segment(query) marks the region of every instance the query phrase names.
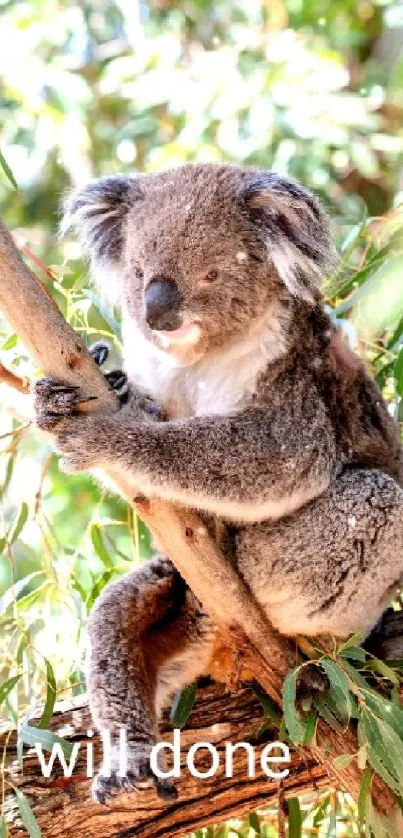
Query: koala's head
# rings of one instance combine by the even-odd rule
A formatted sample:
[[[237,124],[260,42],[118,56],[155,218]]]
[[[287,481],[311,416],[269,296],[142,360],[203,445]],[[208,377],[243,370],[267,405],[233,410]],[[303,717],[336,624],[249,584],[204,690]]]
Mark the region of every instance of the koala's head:
[[[328,219],[317,199],[306,189],[278,174],[223,164],[191,164],[161,173],[129,176],[119,175],[99,179],[72,193],[66,200],[64,228],[75,225],[91,263],[93,276],[107,298],[121,304],[126,327],[140,329],[144,336],[160,348],[176,356],[184,363],[191,363],[205,354],[245,338],[279,302],[285,305],[292,299],[313,305],[321,298],[321,279],[333,256]]]

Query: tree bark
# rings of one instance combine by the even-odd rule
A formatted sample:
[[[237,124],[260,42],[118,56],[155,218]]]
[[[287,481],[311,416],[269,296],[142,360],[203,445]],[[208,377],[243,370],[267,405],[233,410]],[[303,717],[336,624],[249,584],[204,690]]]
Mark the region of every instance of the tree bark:
[[[36,754],[32,749],[24,759],[24,774],[16,767],[16,748],[15,737],[8,743],[6,763],[9,779],[28,797],[44,838],[63,838],[68,835],[90,838],[98,837],[179,838],[203,826],[221,822],[231,818],[244,818],[253,811],[275,805],[278,798],[279,782],[268,778],[260,766],[260,755],[265,744],[276,739],[276,730],[268,730],[258,744],[254,745],[256,775],[253,780],[248,778],[245,748],[234,751],[233,778],[224,777],[225,743],[253,742],[253,734],[262,720],[262,708],[250,689],[243,689],[232,695],[221,685],[210,683],[199,689],[194,709],[181,736],[181,777],[177,782],[180,798],[173,804],[163,804],[151,790],[121,795],[108,806],[102,807],[92,801],[90,789],[91,780],[87,778],[86,742],[95,742],[95,755],[100,753],[100,741],[86,737],[91,725],[90,713],[83,699],[58,704],[51,727],[73,743],[80,742],[80,754],[71,777],[66,779],[60,767],[49,779],[43,777]],[[329,786],[328,775],[306,748],[293,753],[289,776],[281,784],[287,798],[309,793],[316,799],[321,790]],[[191,745],[199,741],[207,741],[215,746],[219,754],[218,774],[206,779],[198,779],[192,776],[186,765],[187,754]],[[21,823],[15,795],[11,792],[6,795],[6,818],[12,838],[18,838],[26,835]],[[201,772],[207,772],[212,766],[211,755],[204,749],[195,758],[195,766]],[[166,717],[162,726],[164,739],[171,740],[172,728]],[[1,750],[5,743],[6,734],[0,737]],[[280,770],[290,766],[276,765],[273,769]]]
[[[135,504],[130,484],[113,475],[123,496],[135,507],[197,596],[209,611],[235,658],[234,669],[249,670],[275,702],[281,707],[282,682],[288,670],[296,664],[297,648],[274,630],[243,581],[209,536],[197,515],[182,507],[154,499]],[[68,325],[42,285],[27,268],[19,255],[7,230],[0,220],[0,307],[38,364],[46,374],[82,388],[83,409],[110,411],[117,409],[115,398],[81,339]],[[350,730],[337,734],[320,718],[317,728],[317,743],[310,751],[310,760],[317,761],[321,778],[326,773],[332,783],[358,797],[362,775],[355,760],[346,768],[335,768],[334,759],[338,755],[357,752],[356,735]],[[393,804],[387,788],[377,779],[373,784],[374,799],[379,809],[386,810]],[[223,716],[217,715],[214,721],[225,730],[227,704],[216,704],[216,711],[222,710]],[[248,781],[245,790],[238,789],[241,801],[250,792]],[[165,817],[153,803],[157,823]],[[97,823],[105,823],[105,815],[94,814]],[[48,785],[47,797],[50,812],[53,806]],[[123,810],[119,799],[114,806],[117,814]],[[230,814],[230,804],[223,802],[226,814]],[[234,810],[238,811],[235,796],[231,793]],[[84,404],[89,396],[97,398]]]

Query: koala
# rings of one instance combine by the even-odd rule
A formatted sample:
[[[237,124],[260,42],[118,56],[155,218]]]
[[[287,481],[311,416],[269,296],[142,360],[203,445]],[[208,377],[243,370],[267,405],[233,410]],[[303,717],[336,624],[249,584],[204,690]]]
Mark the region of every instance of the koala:
[[[282,634],[344,637],[357,630],[368,636],[401,582],[403,567],[403,458],[398,429],[365,365],[346,345],[323,307],[322,278],[334,263],[329,220],[318,199],[302,186],[281,175],[231,164],[191,164],[162,173],[101,178],[72,193],[66,200],[64,227],[75,226],[91,265],[92,278],[112,305],[118,305],[122,311],[124,363],[128,389],[115,413],[79,413],[79,390],[45,379],[35,386],[36,425],[50,433],[68,471],[96,470],[111,480],[122,475],[133,494],[162,498],[196,509],[272,623]],[[95,725],[112,733],[126,727],[129,751],[127,776],[120,778],[115,764],[110,777],[97,775],[93,794],[100,803],[122,788],[140,789],[153,783],[162,798],[176,795],[171,781],[154,777],[149,764],[150,751],[158,739],[158,717],[174,692],[202,674],[213,672],[219,640],[212,621],[167,557],[159,555],[104,590],[90,616],[89,700]],[[109,383],[122,389],[125,379],[118,373]],[[107,351],[101,347],[95,355],[102,362]]]

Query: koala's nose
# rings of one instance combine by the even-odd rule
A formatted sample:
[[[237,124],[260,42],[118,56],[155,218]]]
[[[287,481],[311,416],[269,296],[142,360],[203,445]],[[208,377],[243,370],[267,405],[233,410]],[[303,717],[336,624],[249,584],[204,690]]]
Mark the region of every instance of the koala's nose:
[[[180,294],[177,286],[172,280],[162,279],[153,279],[146,288],[145,293],[145,317],[148,324],[152,329],[157,330],[172,331],[180,327],[181,321],[178,313],[180,301]]]

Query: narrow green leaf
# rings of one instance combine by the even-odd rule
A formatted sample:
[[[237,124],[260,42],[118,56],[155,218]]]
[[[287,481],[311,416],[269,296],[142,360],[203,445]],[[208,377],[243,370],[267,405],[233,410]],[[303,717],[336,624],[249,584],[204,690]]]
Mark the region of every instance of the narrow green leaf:
[[[6,681],[1,684],[0,689],[0,706],[4,702],[6,698],[13,688],[18,682],[22,676],[21,672],[20,674],[12,677]]]
[[[328,809],[330,805],[330,795],[324,798],[322,802],[317,805],[315,813],[313,820],[313,826],[316,830],[321,826],[326,815]]]
[[[44,750],[51,751],[53,746],[56,744],[60,744],[64,755],[68,760],[71,756],[73,751],[73,745],[65,739],[50,731],[28,725],[23,725],[19,730],[18,735],[20,740],[24,743],[32,747],[38,744],[41,745]]]
[[[90,535],[92,543],[97,554],[105,566],[110,570],[113,566],[113,562],[105,546],[103,539],[101,530],[98,524],[93,524],[90,531]]]
[[[377,672],[390,681],[395,687],[399,687],[400,681],[398,676],[394,670],[383,661],[378,659],[373,659],[367,663],[365,669]]]
[[[7,826],[4,817],[0,817],[0,838],[7,838],[8,834]]]
[[[401,796],[402,792],[401,786],[395,779],[385,766],[374,749],[375,748],[369,747],[367,754],[369,763],[374,770],[389,787],[397,797]]]
[[[173,701],[170,716],[171,722],[175,727],[182,728],[185,724],[190,715],[196,697],[197,689],[196,682],[185,687],[176,694]]]
[[[314,711],[309,713],[306,724],[303,743],[305,745],[311,744],[315,733],[316,727],[317,718],[318,714]]]
[[[387,344],[387,348],[392,350],[399,339],[403,334],[403,315],[400,319],[398,324]]]
[[[339,756],[334,759],[334,766],[338,769],[343,769],[347,767],[348,767],[355,758],[355,754],[345,754]]]
[[[342,643],[338,649],[338,654],[342,654],[346,650],[358,647],[359,649],[363,639],[362,632],[358,632],[351,635],[347,640]],[[365,651],[364,654],[365,657]]]
[[[350,648],[346,648],[339,652],[338,656],[342,658],[342,659],[355,660],[363,663],[366,659],[366,653],[364,649],[360,647],[354,647],[354,646]]]
[[[364,772],[361,782],[358,800],[358,814],[361,825],[365,820],[366,804],[368,794],[371,782],[373,771],[371,767],[368,765]]]
[[[41,728],[47,729],[52,718],[56,697],[56,690],[57,692],[55,676],[52,667],[49,661],[45,659],[47,678],[47,690],[45,703],[41,717],[38,723],[38,727]]]
[[[109,582],[114,572],[112,569],[104,572],[94,585],[90,593],[87,598],[86,603],[87,610],[89,611],[107,583]]]
[[[315,706],[318,712],[333,729],[339,732],[341,731],[343,726],[338,718],[337,718],[329,707],[325,698],[321,698],[317,697],[315,700]]]
[[[283,706],[284,718],[287,729],[291,739],[296,745],[303,743],[306,726],[302,719],[301,715],[298,711],[296,705],[296,692],[297,680],[299,672],[299,667],[290,672],[285,679],[283,687]]]
[[[325,657],[321,661],[321,665],[329,679],[330,687],[329,691],[334,701],[336,709],[336,715],[347,723],[350,719],[353,711],[353,704],[350,692],[350,682],[348,677],[338,664],[330,658]]]
[[[84,287],[83,291],[83,295],[92,302],[99,312],[115,337],[121,340],[121,326],[111,312],[110,308],[107,307],[100,296],[96,294],[93,290]]]
[[[13,333],[13,334],[9,336],[3,344],[1,348],[3,350],[9,350],[15,347],[18,341],[18,337],[16,333]]]
[[[372,756],[374,755],[379,758],[397,783],[403,786],[403,742],[390,725],[364,708],[361,715],[361,721],[368,741],[371,746],[368,751],[368,760],[373,764]]]
[[[403,348],[402,348],[395,363],[394,368],[394,375],[396,382],[396,389],[399,395],[399,396],[403,396]]]
[[[364,743],[359,749],[357,755],[357,760],[358,768],[363,771],[364,771],[367,763],[367,758],[368,756],[366,743]]]
[[[16,517],[8,535],[8,539],[11,544],[17,540],[23,529],[28,518],[29,511],[27,505],[24,501],[21,505],[18,516]]]
[[[0,599],[0,616],[13,604],[15,600],[18,600],[25,588],[29,586],[32,581],[40,576],[43,577],[43,570],[35,571],[22,578],[9,588],[8,588]]]
[[[345,238],[341,246],[341,253],[345,260],[350,256],[354,249],[361,243],[364,238],[365,241],[367,219],[365,218],[356,225],[354,225]]]
[[[399,738],[403,738],[403,709],[393,701],[386,698],[374,691],[367,691],[365,694],[365,701],[366,705],[372,713],[384,720],[387,724],[391,726]]]
[[[14,188],[18,191],[18,185],[15,178],[13,173],[4,156],[0,150],[0,166],[3,170],[8,179]]]
[[[249,824],[252,829],[258,834],[261,834],[261,829],[260,820],[256,812],[253,812],[249,817]]]
[[[257,683],[253,682],[251,685],[251,688],[261,704],[266,714],[275,725],[278,728],[281,722],[281,717],[274,702],[270,698],[264,691]]]
[[[288,801],[288,838],[301,838],[302,834],[302,815],[299,800],[298,798],[293,798]]]
[[[18,789],[16,787],[15,792],[22,821],[27,831],[30,838],[41,838],[41,832],[35,816],[27,799],[23,793]]]

